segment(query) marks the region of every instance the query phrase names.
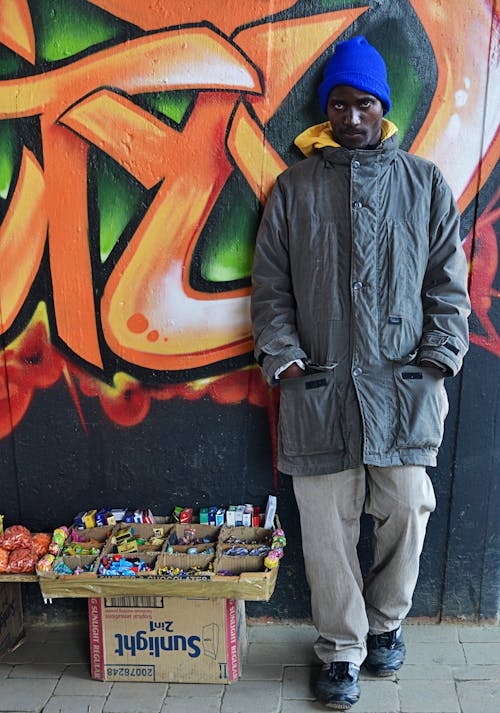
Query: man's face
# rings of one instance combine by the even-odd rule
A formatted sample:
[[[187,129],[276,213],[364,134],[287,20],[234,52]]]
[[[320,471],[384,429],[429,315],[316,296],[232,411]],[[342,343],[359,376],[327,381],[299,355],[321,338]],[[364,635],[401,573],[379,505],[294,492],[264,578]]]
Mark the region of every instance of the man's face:
[[[327,105],[327,115],[331,125],[334,140],[342,146],[351,149],[362,149],[376,144],[380,141],[382,120],[384,110],[382,104],[378,98],[366,92],[347,85],[338,85],[331,90]]]

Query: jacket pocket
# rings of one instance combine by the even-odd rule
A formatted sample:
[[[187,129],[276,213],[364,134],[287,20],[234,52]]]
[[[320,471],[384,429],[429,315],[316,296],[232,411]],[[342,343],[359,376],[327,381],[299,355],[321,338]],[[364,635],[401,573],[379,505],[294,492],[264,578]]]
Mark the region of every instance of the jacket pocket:
[[[279,433],[283,451],[286,455],[295,456],[342,451],[344,447],[335,380],[335,369],[329,371],[319,372],[292,379],[284,379],[280,384]]]
[[[399,448],[439,447],[443,438],[444,428],[444,422],[448,412],[448,400],[445,388],[443,375],[440,370],[428,367],[413,367],[394,364],[394,372],[399,409],[399,420],[396,444]]]

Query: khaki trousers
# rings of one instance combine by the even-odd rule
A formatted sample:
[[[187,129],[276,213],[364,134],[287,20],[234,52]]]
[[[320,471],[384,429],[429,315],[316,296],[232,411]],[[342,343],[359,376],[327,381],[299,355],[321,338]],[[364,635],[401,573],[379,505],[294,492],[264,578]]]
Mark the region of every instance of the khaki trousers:
[[[396,629],[410,609],[418,575],[419,563],[429,516],[435,507],[435,498],[432,484],[423,466],[401,466],[387,467],[367,466],[332,474],[313,476],[292,476],[293,486],[300,514],[303,551],[307,578],[311,591],[312,618],[320,636],[313,648],[322,662],[347,661],[361,665],[366,655],[366,636],[368,632],[378,634]],[[373,546],[374,550],[373,566],[363,581],[356,549],[360,530],[360,519],[363,509],[374,518]]]

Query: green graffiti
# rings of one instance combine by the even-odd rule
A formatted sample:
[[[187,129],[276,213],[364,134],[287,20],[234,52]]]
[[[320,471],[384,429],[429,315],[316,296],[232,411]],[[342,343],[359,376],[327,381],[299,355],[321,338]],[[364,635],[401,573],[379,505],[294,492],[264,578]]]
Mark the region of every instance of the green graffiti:
[[[0,197],[4,199],[7,197],[11,183],[13,175],[15,159],[16,131],[14,121],[7,120],[0,122]]]
[[[398,126],[400,141],[403,140],[412,123],[416,109],[421,101],[422,89],[422,83],[418,75],[411,65],[400,55],[384,49],[384,56],[388,69],[388,82],[391,88],[391,95],[398,98],[394,103],[388,118]]]
[[[22,58],[6,47],[0,46],[0,77],[9,77],[16,76],[21,73],[21,69],[25,63],[26,64]]]
[[[70,57],[95,45],[122,35],[123,23],[116,21],[109,15],[98,8],[81,0],[37,0],[31,4],[31,10],[36,39],[36,47],[37,59],[52,62]]]
[[[193,101],[197,93],[193,91],[180,91],[159,92],[138,96],[149,109],[160,113],[170,119],[177,124],[181,123],[185,115],[187,110]]]
[[[201,241],[204,246],[201,257],[201,275],[204,280],[216,283],[248,279],[251,273],[256,231],[258,226],[258,205],[254,195],[240,174],[234,173],[228,181],[217,202],[208,225],[210,232],[207,240]]]
[[[97,196],[99,213],[99,237],[101,262],[105,262],[129,222],[135,214],[141,202],[144,192],[135,179],[115,162],[104,154],[100,152],[96,159]]]

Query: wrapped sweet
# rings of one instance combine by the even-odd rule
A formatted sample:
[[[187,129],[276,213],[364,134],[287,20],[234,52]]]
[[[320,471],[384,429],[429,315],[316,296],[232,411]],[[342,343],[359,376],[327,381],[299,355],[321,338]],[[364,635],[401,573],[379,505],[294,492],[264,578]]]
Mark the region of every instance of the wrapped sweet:
[[[55,529],[53,533],[51,541],[49,545],[49,552],[57,556],[60,552],[63,546],[65,541],[69,535],[69,531],[66,526],[62,526]]]
[[[284,531],[281,529],[274,529],[272,536],[271,548],[264,561],[264,566],[269,569],[275,568],[284,554],[284,548],[286,545],[286,539]]]
[[[55,559],[55,556],[47,552],[37,563],[36,568],[39,572],[49,572],[51,569]]]

